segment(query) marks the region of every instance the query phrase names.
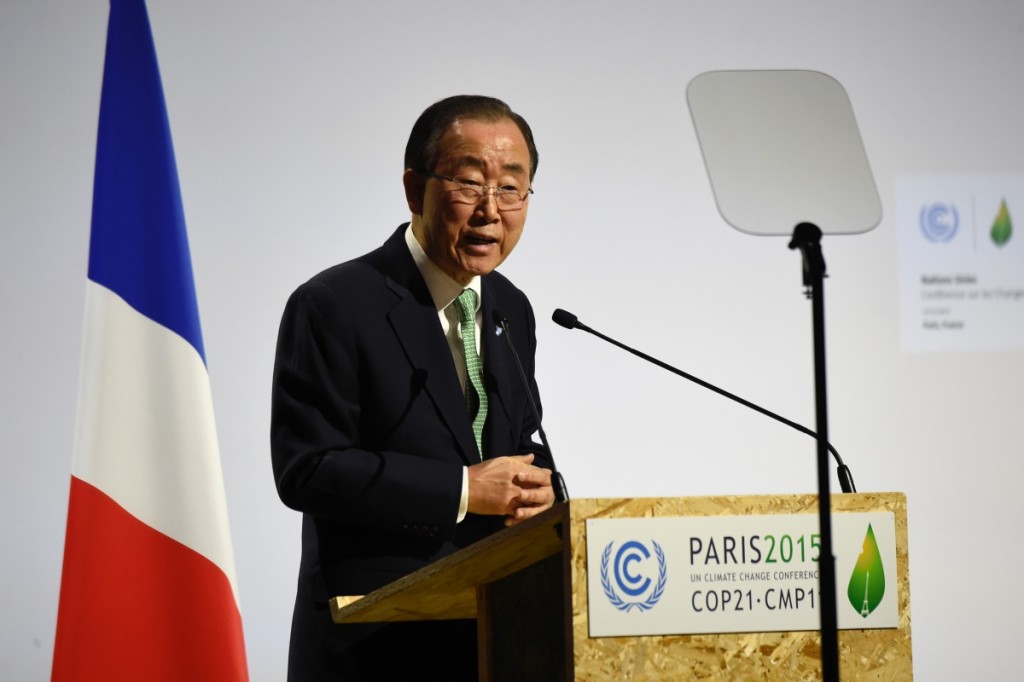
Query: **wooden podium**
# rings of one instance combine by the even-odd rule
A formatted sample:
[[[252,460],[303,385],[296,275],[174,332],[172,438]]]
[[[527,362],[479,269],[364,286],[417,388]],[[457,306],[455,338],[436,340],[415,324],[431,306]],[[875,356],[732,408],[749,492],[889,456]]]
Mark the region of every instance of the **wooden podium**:
[[[797,632],[590,638],[588,620],[586,520],[596,518],[794,514],[816,514],[815,495],[674,498],[578,499],[559,505],[524,524],[500,532],[363,597],[337,597],[331,601],[334,621],[343,623],[476,618],[478,622],[481,680],[505,681],[582,680],[820,680],[820,636],[817,631]],[[883,630],[843,630],[839,634],[841,680],[911,680],[912,670],[906,504],[903,493],[834,495],[831,500],[833,513],[892,511],[896,525],[898,628]]]

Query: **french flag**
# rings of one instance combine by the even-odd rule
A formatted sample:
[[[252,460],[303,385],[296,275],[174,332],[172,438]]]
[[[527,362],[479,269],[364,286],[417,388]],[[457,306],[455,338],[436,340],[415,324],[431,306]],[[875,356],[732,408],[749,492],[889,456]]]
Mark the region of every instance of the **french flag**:
[[[99,122],[78,415],[52,676],[53,681],[244,680],[248,678],[217,436],[175,161],[153,41],[144,0],[111,0]]]

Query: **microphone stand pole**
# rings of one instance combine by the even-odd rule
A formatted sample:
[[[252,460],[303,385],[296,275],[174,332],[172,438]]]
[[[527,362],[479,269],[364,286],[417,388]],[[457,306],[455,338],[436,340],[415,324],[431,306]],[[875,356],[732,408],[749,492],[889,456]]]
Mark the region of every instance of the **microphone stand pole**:
[[[803,282],[806,294],[812,301],[817,432],[817,467],[819,522],[821,539],[821,553],[819,559],[819,569],[822,679],[828,682],[839,682],[839,670],[836,574],[833,551],[827,445],[829,441],[827,410],[823,285],[826,268],[820,244],[822,232],[815,224],[801,223],[795,228],[789,249],[800,249],[803,257]]]

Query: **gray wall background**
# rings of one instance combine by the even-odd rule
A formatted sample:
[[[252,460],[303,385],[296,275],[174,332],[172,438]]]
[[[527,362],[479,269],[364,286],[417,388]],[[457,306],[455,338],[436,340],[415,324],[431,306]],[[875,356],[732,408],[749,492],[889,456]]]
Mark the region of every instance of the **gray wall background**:
[[[831,436],[864,491],[905,491],[909,499],[914,665],[919,680],[1012,679],[1024,596],[1019,589],[1022,458],[1024,365],[1021,352],[908,354],[900,351],[894,179],[899,174],[1024,173],[1024,4],[1006,1],[808,2],[695,1],[470,3],[150,0],[150,10],[175,143],[216,407],[252,680],[283,680],[299,543],[299,517],[279,503],[272,483],[267,442],[271,369],[279,314],[290,291],[314,272],[377,246],[407,214],[400,181],[404,143],[415,116],[432,101],[460,91],[503,97],[533,123],[542,156],[526,235],[504,270],[532,297],[539,318],[539,375],[549,436],[575,497],[666,496],[814,491],[814,442],[581,334],[566,331],[547,321],[553,307],[569,308],[587,323],[810,427],[814,421],[809,304],[801,294],[799,257],[782,238],[747,237],[726,226],[716,211],[685,102],[685,84],[702,71],[737,68],[799,68],[821,70],[843,82],[851,97],[886,212],[880,227],[862,236],[826,239]],[[6,0],[0,6],[0,376],[0,457],[0,678],[46,680],[53,648],[73,437],[96,132],[107,14],[105,2]]]

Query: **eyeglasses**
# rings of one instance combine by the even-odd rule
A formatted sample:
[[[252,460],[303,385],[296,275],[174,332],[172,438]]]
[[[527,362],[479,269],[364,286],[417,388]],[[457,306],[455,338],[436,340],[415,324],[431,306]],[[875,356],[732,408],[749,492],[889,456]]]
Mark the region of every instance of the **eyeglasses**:
[[[465,204],[478,204],[482,199],[490,194],[494,195],[498,209],[506,211],[522,209],[528,196],[534,192],[532,188],[527,188],[526,192],[520,194],[519,190],[512,186],[503,186],[495,187],[483,185],[476,181],[465,178],[446,176],[427,171],[420,171],[420,175],[452,183],[456,186],[452,191],[453,202]]]

